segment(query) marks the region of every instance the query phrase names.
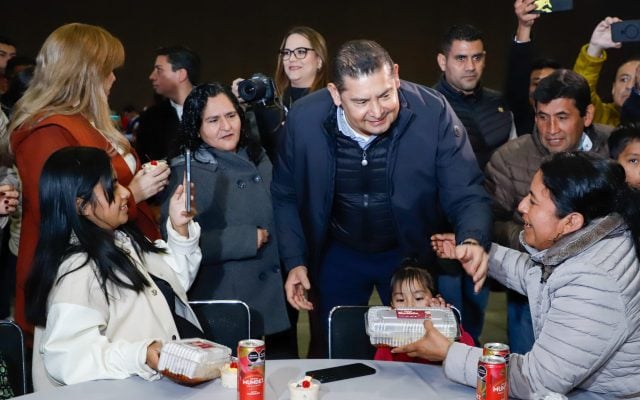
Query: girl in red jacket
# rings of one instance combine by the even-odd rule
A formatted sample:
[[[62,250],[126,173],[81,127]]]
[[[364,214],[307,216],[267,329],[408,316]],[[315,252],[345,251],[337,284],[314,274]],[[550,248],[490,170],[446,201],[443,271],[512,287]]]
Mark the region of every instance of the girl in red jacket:
[[[432,277],[426,269],[419,266],[418,260],[412,259],[405,259],[394,273],[391,279],[391,287],[392,291],[391,304],[392,308],[401,307],[413,308],[418,307],[450,307],[439,294],[434,297],[434,286]],[[391,353],[391,348],[387,347],[379,347],[374,357],[375,360],[390,361],[400,361],[422,363],[431,363],[426,359],[410,357],[404,353]],[[474,342],[471,336],[460,327],[461,335],[459,342],[473,346]]]

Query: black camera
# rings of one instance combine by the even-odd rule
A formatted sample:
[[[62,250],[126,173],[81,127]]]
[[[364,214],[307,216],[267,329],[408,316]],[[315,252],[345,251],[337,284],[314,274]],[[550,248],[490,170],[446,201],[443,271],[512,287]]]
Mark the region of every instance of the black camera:
[[[239,97],[247,103],[261,103],[264,105],[275,100],[275,86],[272,79],[260,73],[255,73],[248,79],[239,82],[238,89]]]

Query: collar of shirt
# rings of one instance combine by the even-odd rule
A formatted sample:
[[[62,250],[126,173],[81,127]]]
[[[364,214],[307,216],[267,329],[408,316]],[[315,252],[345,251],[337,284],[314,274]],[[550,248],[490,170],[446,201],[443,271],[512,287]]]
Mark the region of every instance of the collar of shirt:
[[[171,106],[175,109],[175,110],[177,114],[180,121],[181,121],[183,112],[183,105],[180,105],[171,100],[170,101]]]
[[[580,151],[590,151],[593,147],[593,143],[592,141],[587,134],[583,132],[578,149]]]
[[[337,107],[337,121],[338,129],[343,135],[352,139],[357,142],[361,149],[366,149],[376,137],[375,135],[364,135],[354,130],[349,124],[347,120],[342,107]]]

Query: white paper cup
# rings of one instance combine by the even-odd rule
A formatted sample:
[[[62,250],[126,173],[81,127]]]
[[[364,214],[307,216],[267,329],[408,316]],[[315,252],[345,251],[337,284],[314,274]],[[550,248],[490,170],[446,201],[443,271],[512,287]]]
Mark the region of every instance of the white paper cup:
[[[221,382],[223,387],[233,389],[237,389],[238,377],[238,368],[230,368],[228,363],[221,368]]]

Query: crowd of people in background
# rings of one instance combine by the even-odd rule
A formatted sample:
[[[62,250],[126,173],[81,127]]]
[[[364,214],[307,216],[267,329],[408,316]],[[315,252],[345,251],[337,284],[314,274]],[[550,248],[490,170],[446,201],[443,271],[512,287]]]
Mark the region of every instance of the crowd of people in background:
[[[588,43],[578,50],[574,67],[568,70],[548,55],[538,58],[532,32],[538,17],[533,0],[515,0],[516,31],[510,46],[503,92],[482,85],[489,45],[479,27],[461,23],[447,28],[433,57],[442,73],[432,87],[403,80],[390,52],[372,40],[347,40],[331,56],[323,35],[309,26],[292,27],[281,39],[273,75],[238,78],[227,84],[202,76],[200,57],[185,44],[157,48],[150,77],[156,103],[142,109],[128,104],[120,114],[110,109],[108,97],[126,53],[120,40],[101,27],[79,23],[64,24],[49,35],[35,59],[20,54],[16,42],[0,35],[0,240],[0,318],[13,317],[32,342],[34,389],[89,380],[134,376],[157,379],[157,356],[163,341],[203,334],[186,300],[240,299],[251,307],[251,333],[266,340],[271,357],[297,358],[296,328],[299,310],[309,311],[311,330],[310,357],[325,357],[328,313],[337,305],[367,305],[375,289],[383,303],[393,306],[456,306],[464,321],[464,340],[452,344],[427,322],[425,337],[418,342],[376,355],[377,359],[444,363],[447,377],[473,387],[490,288],[507,291],[510,394],[523,399],[544,388],[564,394],[575,388],[623,396],[640,395],[637,359],[640,354],[640,202],[640,54],[618,65],[609,102],[596,90],[607,52],[623,46],[612,39],[612,25],[622,20],[608,16],[596,25]],[[185,199],[185,149],[190,150],[191,199]],[[247,97],[249,84],[259,97]]]

